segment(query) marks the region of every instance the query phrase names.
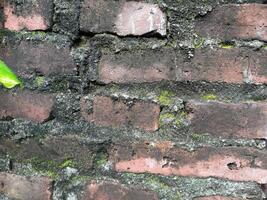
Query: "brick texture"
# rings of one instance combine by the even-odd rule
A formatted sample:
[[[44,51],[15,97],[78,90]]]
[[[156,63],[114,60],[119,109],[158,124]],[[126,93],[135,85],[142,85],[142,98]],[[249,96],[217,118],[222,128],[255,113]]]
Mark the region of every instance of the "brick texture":
[[[86,107],[86,99],[84,98],[81,99],[81,109],[83,117],[87,120],[96,124],[104,126],[120,127],[123,126],[131,126],[135,128],[139,128],[148,131],[153,131],[157,130],[159,126],[158,122],[159,118],[160,108],[157,104],[146,102],[139,101],[135,102],[131,105],[129,105],[121,100],[117,101],[112,100],[110,97],[100,96],[96,96],[93,100],[93,113],[88,113]]]
[[[0,58],[4,60],[6,64],[12,68],[17,74],[23,76],[31,74],[31,73],[35,73],[43,75],[58,75],[69,74],[75,71],[76,66],[70,55],[70,47],[59,48],[51,42],[43,42],[23,41],[19,42],[21,43],[12,44],[14,43],[9,43],[4,46],[0,46]]]
[[[7,29],[14,31],[18,31],[26,29],[27,30],[45,30],[50,29],[52,24],[53,8],[53,1],[51,0],[29,0],[22,2],[24,3],[16,4],[11,2],[13,1],[8,0],[4,0],[4,10],[5,20],[4,27]]]
[[[207,147],[199,148],[194,151],[189,151],[179,148],[162,149],[153,147],[153,145],[141,144],[133,145],[127,144],[126,146],[122,145],[116,145],[110,153],[110,159],[114,164],[114,169],[118,172],[147,173],[159,174],[168,176],[173,175],[184,176],[201,177],[205,178],[210,177],[214,177],[232,180],[235,181],[254,181],[263,184],[267,182],[266,176],[267,172],[266,152],[257,150],[250,148],[241,148],[231,147],[225,148]]]
[[[267,41],[267,28],[266,24],[267,12],[267,5],[263,4],[244,4],[242,5],[230,4],[228,5],[222,5],[218,6],[204,17],[196,22],[196,31],[202,36],[214,38],[219,38],[224,40],[237,39],[256,39],[260,40]]]
[[[1,92],[0,95],[0,117],[1,119],[10,117],[13,118],[23,118],[34,121],[35,122],[44,122],[49,119],[49,118],[51,114],[54,102],[53,97],[50,95],[41,94],[36,92],[32,92],[24,91],[23,92],[13,93],[15,94]]]
[[[156,193],[154,192],[142,190],[134,188],[129,188],[122,185],[118,183],[106,182],[97,182],[93,181],[90,183],[88,183],[85,189],[85,193],[84,200],[105,200],[103,199],[116,200],[120,199],[127,200],[134,200],[132,199],[139,200],[143,200],[147,199],[152,200],[157,200],[158,198]]]
[[[266,122],[267,120],[267,104],[263,103],[233,103],[211,102],[202,102],[190,101],[187,105],[190,115],[191,125],[194,132],[199,133],[209,133],[214,136],[218,137],[229,138],[249,138],[253,139],[258,138],[267,138],[266,132],[267,130]]]
[[[164,14],[156,4],[152,4],[140,2],[132,1],[117,1],[113,0],[109,1],[101,0],[97,1],[91,0],[85,0],[82,4],[80,22],[80,29],[85,32],[93,32],[97,33],[106,32],[112,32],[122,36],[131,35],[142,35],[148,33],[154,32],[159,34],[163,36],[166,35],[166,18]]]
[[[1,185],[0,192],[5,194],[8,198],[15,199],[19,199],[23,200],[30,199],[35,200],[39,199],[46,200],[50,200],[52,195],[51,189],[52,185],[52,180],[46,177],[26,177],[13,174],[5,173],[1,172],[0,175],[0,181]]]

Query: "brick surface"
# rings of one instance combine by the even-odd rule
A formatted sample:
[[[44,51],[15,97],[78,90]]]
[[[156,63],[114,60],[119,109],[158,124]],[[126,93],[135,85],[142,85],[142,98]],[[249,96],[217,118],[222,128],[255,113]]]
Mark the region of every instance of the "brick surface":
[[[243,68],[247,67],[248,59],[246,58],[247,52],[243,52],[238,49],[219,49],[221,48],[215,49],[206,48],[204,49],[196,49],[194,56],[190,61],[186,62],[181,61],[178,63],[183,63],[178,68],[178,72],[179,80],[194,81],[203,81],[203,80],[211,82],[215,82],[238,83],[243,83]]]
[[[1,0],[0,5],[0,28],[1,30],[4,26],[4,4]]]
[[[1,185],[0,189],[0,193],[4,193],[8,198],[15,199],[19,199],[24,200],[28,199],[35,200],[49,200],[51,199],[52,193],[50,190],[52,186],[52,180],[46,177],[25,177],[13,174],[5,173],[1,172],[0,175],[0,181]]]
[[[260,40],[267,41],[267,28],[266,24],[267,12],[267,5],[263,4],[244,4],[240,5],[234,4],[230,4],[226,5],[222,5],[218,6],[208,14],[204,17],[199,19],[196,23],[196,31],[202,36],[214,38],[220,38],[224,40],[237,39],[256,39]]]
[[[156,193],[150,191],[146,191],[139,189],[126,187],[118,183],[106,182],[100,182],[98,183],[93,181],[90,183],[88,183],[85,189],[85,195],[83,199],[86,200],[105,200],[103,199],[114,200],[122,199],[125,200],[147,200],[145,199],[153,200],[157,200],[158,198]]]
[[[166,35],[166,18],[164,14],[156,4],[152,4],[140,2],[132,1],[117,1],[113,0],[109,1],[101,0],[96,1],[92,0],[85,0],[82,4],[81,10],[80,25],[80,29],[85,32],[93,32],[97,33],[104,32],[112,32],[122,36],[129,35],[142,35],[148,33],[155,32],[161,35]]]
[[[131,83],[154,82],[165,80],[174,81],[197,81],[220,82],[240,84],[246,82],[261,84],[267,82],[267,74],[266,70],[267,56],[267,51],[265,50],[254,51],[246,49],[232,48],[233,49],[213,48],[202,48],[195,50],[193,58],[187,59],[181,54],[176,54],[171,50],[167,49],[157,50],[149,50],[137,52],[124,52],[117,54],[103,53],[98,67],[99,81],[107,84],[110,83]]]
[[[266,152],[250,148],[239,148],[231,147],[225,148],[207,147],[199,148],[194,151],[189,151],[179,148],[164,149],[156,148],[152,145],[142,144],[131,144],[115,145],[113,149],[109,151],[110,159],[114,164],[114,169],[118,172],[147,173],[159,174],[167,176],[172,175],[184,176],[201,177],[203,178],[212,177],[227,179],[235,181],[254,181],[262,184],[267,182],[267,156]]]
[[[51,95],[47,95],[34,92],[22,91],[24,92],[13,93],[15,94],[3,92],[0,93],[0,118],[6,118],[10,117],[15,118],[23,118],[34,121],[35,122],[43,122],[49,119],[49,118],[51,114],[54,102],[53,98]]]
[[[109,97],[100,96],[96,96],[93,100],[93,113],[88,113],[86,107],[86,99],[84,98],[81,99],[81,108],[83,117],[87,120],[96,124],[104,126],[110,126],[114,127],[129,126],[142,129],[146,131],[154,131],[158,129],[159,125],[159,117],[160,109],[159,105],[152,103],[148,102],[136,101],[132,105],[128,105],[124,102],[120,100],[116,102]]]
[[[5,21],[4,26],[5,28],[10,30],[19,31],[24,29],[29,30],[46,30],[50,28],[51,28],[52,23],[53,7],[53,1],[51,0],[28,0],[21,2],[23,3],[16,4],[9,0],[4,0],[4,7]]]
[[[168,50],[167,51],[163,50],[164,51],[149,51],[133,53],[109,54],[103,54],[99,66],[99,79],[101,82],[108,83],[114,82],[115,83],[129,83],[152,82],[164,80],[175,80],[175,57],[173,52]]]
[[[202,102],[190,101],[187,105],[187,109],[189,110],[190,114],[189,113],[192,128],[194,132],[199,133],[209,133],[214,136],[226,138],[248,138],[252,139],[259,138],[267,138],[267,103],[233,103],[211,102]]]
[[[4,60],[6,64],[12,68],[18,75],[22,76],[27,75],[32,73],[36,73],[44,75],[59,75],[68,74],[74,72],[76,67],[71,57],[70,52],[70,48],[66,47],[62,47],[60,48],[51,42],[20,41],[22,42],[14,44],[13,43],[9,43],[4,46],[0,46],[0,58]]]

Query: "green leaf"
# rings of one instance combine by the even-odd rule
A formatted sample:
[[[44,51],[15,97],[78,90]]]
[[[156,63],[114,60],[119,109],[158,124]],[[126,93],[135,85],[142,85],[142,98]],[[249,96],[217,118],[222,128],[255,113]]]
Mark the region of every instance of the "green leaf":
[[[21,85],[21,82],[8,66],[2,61],[0,59],[0,83],[5,87],[10,89],[11,88],[15,87],[17,85]]]

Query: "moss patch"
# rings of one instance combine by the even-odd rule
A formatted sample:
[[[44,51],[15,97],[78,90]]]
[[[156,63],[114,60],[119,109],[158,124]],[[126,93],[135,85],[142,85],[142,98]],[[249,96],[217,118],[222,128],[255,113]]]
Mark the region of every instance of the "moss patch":
[[[214,94],[208,94],[201,96],[201,99],[207,101],[212,100],[216,100],[219,98]]]
[[[160,94],[160,96],[158,98],[159,103],[162,105],[167,106],[169,105],[173,102],[172,98],[175,96],[174,93],[173,93],[169,91],[162,91]]]

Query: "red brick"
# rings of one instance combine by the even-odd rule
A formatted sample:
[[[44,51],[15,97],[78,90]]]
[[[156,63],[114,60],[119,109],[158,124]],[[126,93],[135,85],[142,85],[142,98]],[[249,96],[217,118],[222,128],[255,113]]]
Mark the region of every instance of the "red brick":
[[[86,107],[86,99],[84,98],[81,99],[81,108],[83,117],[87,120],[96,124],[104,126],[118,127],[125,126],[131,126],[135,128],[139,128],[148,131],[154,131],[158,129],[159,125],[159,117],[160,109],[159,105],[153,103],[147,102],[137,101],[132,104],[134,105],[128,105],[121,100],[115,101],[108,97],[100,96],[96,96],[93,100],[93,113],[88,113]]]
[[[251,54],[249,58],[248,71],[248,78],[251,83],[261,84],[262,83],[267,83],[267,50],[262,50],[264,51],[256,51]]]
[[[100,182],[98,183],[94,181],[91,181],[93,182],[87,184],[85,191],[85,193],[84,200],[116,200],[120,199],[127,200],[156,200],[158,199],[157,194],[153,192],[135,188],[129,188],[122,185],[118,183],[106,182]]]
[[[202,178],[213,177],[227,179],[235,181],[254,181],[262,184],[267,183],[267,155],[266,151],[260,151],[252,148],[222,147],[207,147],[199,148],[194,151],[188,151],[181,148],[163,149],[157,148],[152,145],[136,144],[126,144],[115,145],[109,152],[110,161],[114,163],[114,170],[118,172],[147,173],[159,174],[167,176],[172,175],[198,177]]]
[[[141,2],[129,1],[117,1],[113,0],[109,1],[101,0],[96,1],[94,0],[85,0],[82,4],[80,20],[80,29],[85,32],[93,32],[97,33],[104,32],[112,32],[122,36],[129,35],[141,35],[152,32],[155,32],[162,35],[166,35],[166,18],[165,14],[161,11],[158,5]]]
[[[24,29],[29,30],[46,30],[50,28],[52,24],[51,19],[52,21],[53,1],[51,0],[32,0],[25,2],[25,1],[21,4],[15,4],[13,3],[9,0],[3,0],[5,1],[4,6],[4,11],[5,19],[4,26],[5,28],[10,30],[19,31]]]
[[[26,200],[26,199],[30,200],[50,200],[52,195],[51,191],[50,190],[52,186],[52,182],[49,178],[45,177],[25,177],[13,174],[5,173],[1,172],[0,175],[0,184],[1,182],[0,192],[7,196],[8,198]]]
[[[117,83],[131,83],[152,82],[164,80],[175,80],[175,57],[173,53],[174,52],[162,50],[164,51],[156,51],[136,52],[116,54],[103,54],[99,66],[99,79],[101,82],[108,83],[112,82]]]
[[[206,81],[215,82],[238,83],[243,83],[243,68],[247,67],[248,63],[248,59],[246,58],[247,52],[243,52],[240,50],[235,48],[233,49],[220,49],[222,48],[215,49],[206,48],[202,49],[196,49],[194,56],[191,60],[180,65],[178,74],[179,80],[194,81]],[[183,63],[182,59],[179,63]]]
[[[234,4],[230,4],[226,5],[221,5],[215,8],[212,12],[208,14],[203,18],[196,22],[196,31],[202,36],[214,38],[219,38],[224,40],[237,39],[256,39],[260,40],[267,41],[267,28],[266,24],[267,12],[267,5],[263,4],[244,4],[240,5]]]
[[[242,200],[243,198],[228,197],[224,196],[209,196],[205,197],[202,197],[194,198],[194,200]]]
[[[247,138],[252,139],[259,138],[263,138],[267,139],[267,103],[234,103],[212,102],[202,102],[190,101],[187,105],[187,109],[189,110],[190,114],[189,113],[192,128],[194,132],[199,133],[209,133],[214,136],[226,138]]]
[[[24,92],[12,93],[7,93],[1,92],[0,95],[0,118],[5,118],[9,117],[16,118],[23,118],[34,121],[35,122],[44,122],[49,119],[50,116],[52,111],[53,103],[53,99],[51,95],[40,94],[35,92],[31,92],[25,91]]]
[[[9,43],[5,46],[1,48],[0,45],[0,56],[5,62],[9,66],[19,75],[21,76],[36,72],[40,74],[47,75],[59,75],[72,73],[76,69],[76,65],[74,63],[70,54],[70,48],[66,47],[59,48],[51,42],[22,41],[17,44],[13,44]]]

